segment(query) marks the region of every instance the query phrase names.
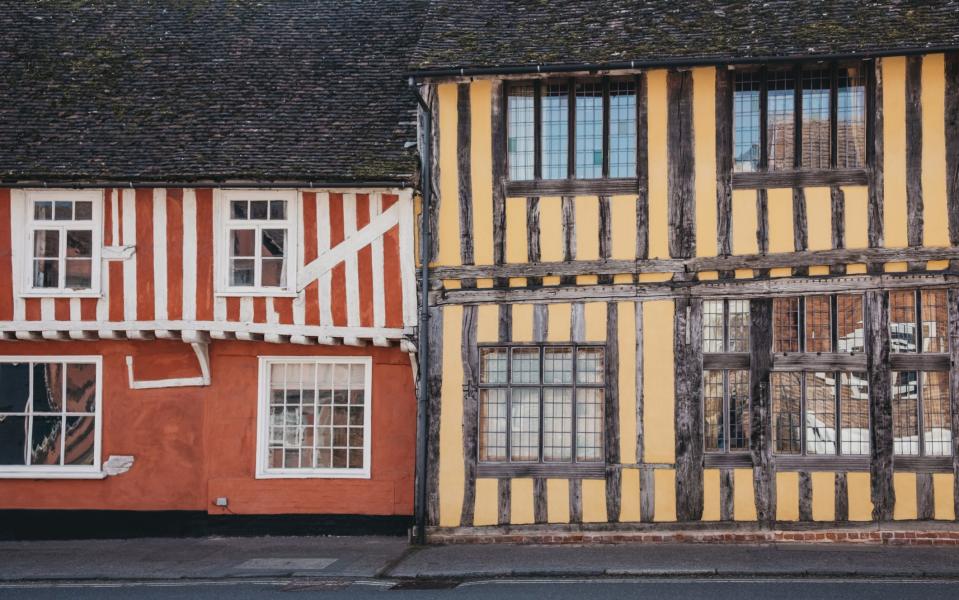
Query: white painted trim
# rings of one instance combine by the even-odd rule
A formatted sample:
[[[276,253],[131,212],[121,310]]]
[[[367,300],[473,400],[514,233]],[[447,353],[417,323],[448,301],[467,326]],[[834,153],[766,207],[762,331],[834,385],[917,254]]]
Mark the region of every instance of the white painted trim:
[[[358,257],[357,253],[362,246],[357,246],[355,251],[348,253],[345,258],[345,278],[347,325],[353,327],[360,325],[359,307],[360,303],[359,290]],[[355,194],[343,194],[344,242],[358,238],[357,229],[357,204]]]
[[[329,192],[317,193],[317,208],[316,212],[317,228],[317,239],[318,257],[329,251],[331,244],[329,198]],[[333,324],[332,313],[332,273],[327,269],[318,277],[318,299],[320,311],[320,325],[330,326]],[[309,264],[301,270],[301,274],[309,269]],[[304,289],[306,286],[300,286],[298,281],[297,289]],[[313,260],[311,265],[317,261]]]
[[[338,479],[367,479],[371,478],[372,444],[372,356],[340,356],[336,357],[318,356],[259,356],[256,462],[255,479],[315,479],[319,478]],[[364,400],[364,469],[327,468],[317,469],[272,469],[267,467],[267,459],[269,432],[269,372],[271,364],[311,362],[315,364],[361,364],[365,365]]]
[[[305,201],[302,193],[300,193],[298,207],[298,211],[296,220],[297,236],[301,243],[297,245],[296,262],[297,265],[303,265],[304,261],[305,247],[306,242],[305,238],[304,227]],[[296,296],[292,304],[292,313],[293,323],[299,325],[305,324],[306,295],[305,291],[299,291]]]
[[[196,192],[192,189],[185,189],[183,193],[183,245],[182,268],[182,316],[184,320],[190,321],[196,319],[197,295],[197,217]]]
[[[133,466],[136,457],[129,455],[111,455],[103,465],[103,473],[107,476],[115,476],[123,474],[129,471]]]
[[[382,236],[375,237],[371,244],[372,270],[373,327],[385,327],[384,257],[384,241]],[[370,224],[382,211],[382,196],[378,193],[371,193],[369,206],[370,210]]]
[[[25,239],[25,229],[21,224],[26,223],[26,193],[22,190],[13,189],[11,193],[11,259],[12,271],[14,319],[19,320],[25,320],[25,301],[21,294],[24,289],[24,267],[28,259],[24,257],[28,250]]]
[[[137,278],[137,257],[135,253],[129,260],[123,262],[123,310],[124,318],[129,321],[135,321],[137,317],[138,285]],[[136,215],[135,190],[119,190],[122,195],[122,209],[123,213],[122,232],[123,244],[128,245],[136,245]]]
[[[153,266],[154,288],[154,312],[156,320],[166,320],[168,316],[168,298],[167,263],[167,197],[165,188],[154,188],[153,193]]]
[[[208,344],[204,343],[194,342],[190,344],[197,358],[201,372],[200,377],[184,378],[173,378],[157,380],[144,380],[136,381],[133,372],[133,357],[129,355],[125,357],[128,375],[128,382],[130,389],[136,390],[181,387],[190,387],[209,386],[211,382],[211,377],[209,363]]]
[[[136,247],[133,245],[116,245],[112,246],[103,246],[101,258],[105,261],[120,261],[130,259],[135,253]]]
[[[405,190],[400,195],[396,206],[400,206],[399,229],[399,254],[402,288],[403,314],[403,322],[405,327],[415,327],[417,322],[417,305],[414,254],[414,220],[412,190]]]

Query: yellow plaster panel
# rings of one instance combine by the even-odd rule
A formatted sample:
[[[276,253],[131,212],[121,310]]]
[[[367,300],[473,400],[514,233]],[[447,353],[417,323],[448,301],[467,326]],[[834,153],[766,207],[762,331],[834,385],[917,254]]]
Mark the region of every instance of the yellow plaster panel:
[[[636,196],[614,196],[610,198],[611,230],[611,258],[629,260],[635,258],[636,254]]]
[[[606,332],[607,306],[605,302],[589,302],[584,305],[585,342],[602,342],[606,340]]]
[[[756,190],[733,190],[732,195],[732,220],[731,224],[732,234],[732,246],[733,254],[753,254],[758,253],[757,233],[758,228],[757,195]]]
[[[462,509],[464,482],[465,476],[464,472],[462,424],[463,416],[463,376],[461,350],[462,306],[451,306],[444,309],[443,320],[443,377],[441,391],[441,400],[443,408],[440,417],[440,451],[439,455],[440,525],[447,527],[459,526]]]
[[[718,280],[719,276],[718,271],[702,271],[697,274],[698,280],[703,281],[713,281]]]
[[[473,205],[474,260],[477,265],[492,264],[493,260],[492,191],[491,92],[491,82],[487,80],[477,80],[470,84],[471,123],[471,154],[470,159]]]
[[[820,265],[821,266],[810,266],[808,270],[809,275],[812,276],[828,275],[830,271],[829,267]]]
[[[753,473],[752,469],[734,469],[733,475],[734,479],[733,485],[734,491],[734,520],[739,521],[755,521],[757,518],[753,485]]]
[[[607,522],[606,491],[606,484],[605,480],[599,479],[584,479],[582,482],[582,510],[583,522]]]
[[[826,250],[832,248],[832,229],[831,190],[826,187],[815,187],[811,188],[805,188],[804,193],[806,202],[807,220],[807,241],[809,250]]]
[[[950,261],[946,260],[941,260],[937,261],[927,261],[926,268],[929,270],[943,270],[948,268]]]
[[[613,276],[613,284],[628,284],[633,283],[633,276],[630,274],[617,274]]]
[[[496,479],[481,479],[476,480],[474,516],[474,526],[495,525],[498,523],[498,483]]]
[[[532,478],[517,478],[511,480],[510,513],[511,524],[530,524],[534,522],[534,483]]]
[[[643,322],[644,336],[643,340],[644,414],[644,453],[645,462],[660,463],[672,463],[675,459],[674,388],[673,334],[674,306],[672,299],[643,302]],[[656,493],[658,498],[659,491],[658,483]]]
[[[776,492],[776,519],[779,521],[797,521],[799,518],[799,474],[796,472],[780,472],[776,474],[777,491]]]
[[[946,520],[951,521],[955,520],[954,487],[954,475],[950,473],[934,473],[933,478],[934,504],[934,518],[938,520]]]
[[[533,341],[533,304],[512,304],[512,337],[514,342],[529,342]]]
[[[673,274],[671,273],[659,273],[649,272],[647,273],[640,273],[638,277],[639,282],[643,283],[654,282],[664,282],[671,281]]]
[[[946,181],[945,124],[944,54],[931,54],[923,56],[921,90],[922,116],[922,165],[921,182],[923,194],[924,228],[923,245],[929,247],[940,247],[949,246]]]
[[[541,279],[544,286],[553,286],[560,285],[561,279],[559,276],[545,276]]]
[[[639,469],[622,469],[621,491],[621,505],[620,522],[636,522],[640,520]]]
[[[594,260],[599,258],[599,201],[597,196],[577,196],[574,200],[574,216],[576,225],[575,230],[576,237],[575,248],[575,259],[580,260]]]
[[[439,107],[439,129],[441,133],[439,143],[439,165],[440,171],[438,231],[439,249],[436,263],[442,265],[460,265],[460,241],[458,195],[457,152],[457,84],[441,84],[437,89]]]
[[[848,472],[847,477],[848,505],[848,517],[850,521],[871,521],[872,517],[873,505],[871,499],[870,476],[869,472]]]
[[[556,262],[563,261],[562,204],[561,197],[542,197],[538,203],[540,222],[540,238],[541,262]]]
[[[774,278],[785,277],[790,277],[792,274],[792,269],[787,267],[782,267],[778,268],[772,268],[769,272],[769,276]]]
[[[648,218],[649,258],[669,258],[668,243],[669,228],[668,221],[668,200],[667,177],[668,172],[667,151],[667,72],[663,70],[654,70],[647,73],[648,105],[648,115],[649,197]]]
[[[893,518],[897,520],[912,520],[917,518],[918,512],[917,504],[916,473],[895,472],[893,476],[893,481],[896,501],[895,502]]]
[[[906,272],[908,269],[908,264],[905,262],[892,262],[884,264],[884,272]]]
[[[811,472],[812,494],[812,518],[816,521],[835,521],[835,473],[831,472]]]
[[[884,124],[884,243],[886,247],[907,247],[907,213],[906,182],[905,85],[906,59],[902,57],[889,57],[878,60],[882,68]]]
[[[754,274],[753,269],[735,269],[735,279],[749,279],[753,278]]]
[[[525,287],[527,284],[527,279],[524,277],[516,277],[512,278],[509,278],[508,283],[508,287]]]
[[[570,520],[569,505],[569,480],[565,479],[547,479],[547,519],[549,523],[568,523]]]
[[[783,252],[791,252],[795,251],[793,233],[793,205],[791,189],[770,189],[767,195],[768,202],[767,206],[769,226],[768,233],[769,253]]]
[[[863,274],[867,273],[867,269],[865,263],[853,263],[846,266],[846,275],[859,274]]]
[[[492,278],[478,278],[476,281],[476,287],[479,289],[488,289],[493,287],[494,282]]]
[[[506,205],[505,259],[507,263],[528,263],[527,244],[527,227],[526,220],[527,198],[506,198]]]
[[[576,275],[576,285],[596,285],[598,282],[598,275]]]
[[[499,331],[498,324],[499,322],[498,305],[492,304],[483,304],[478,306],[477,311],[477,341],[481,343],[488,342],[495,342],[499,341]]]
[[[676,521],[676,501],[675,478],[675,470],[671,469],[655,469],[654,474],[654,521],[661,522],[671,522]]]
[[[720,469],[704,469],[704,510],[702,518],[703,521],[718,521],[720,518],[720,504],[721,500],[720,483]]]
[[[559,304],[548,304],[547,341],[554,342],[566,342],[571,340],[571,305],[567,303]]]
[[[844,198],[845,224],[845,248],[868,248],[868,187],[862,186],[842,187]]]
[[[446,289],[461,289],[462,285],[460,280],[447,279],[443,281],[443,287]]]
[[[693,68],[693,104],[695,195],[696,243],[696,256],[715,256],[717,252],[717,205],[715,136],[711,135],[715,130],[715,88],[716,72],[714,67]]]
[[[637,464],[636,449],[637,430],[636,413],[636,342],[635,329],[636,305],[632,302],[618,302],[618,347],[619,359],[618,370],[620,445],[620,454],[621,462],[627,464]]]

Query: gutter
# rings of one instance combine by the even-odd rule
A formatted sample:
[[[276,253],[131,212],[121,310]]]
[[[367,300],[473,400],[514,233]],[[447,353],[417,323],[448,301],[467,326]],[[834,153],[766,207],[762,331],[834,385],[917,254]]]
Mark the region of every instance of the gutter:
[[[432,195],[431,184],[431,146],[433,122],[431,109],[420,93],[413,78],[409,78],[409,84],[419,106],[423,110],[425,118],[424,138],[426,142],[421,152],[421,179],[422,201],[420,225],[420,290],[421,294],[417,340],[418,346],[417,353],[419,370],[417,396],[417,422],[414,509],[415,528],[414,535],[414,542],[420,545],[426,544],[425,528],[426,528],[428,427],[429,423],[428,402],[429,346],[429,254],[431,244],[428,214],[431,206]]]
[[[106,179],[100,180],[47,180],[10,180],[0,181],[0,189],[13,188],[56,188],[79,189],[121,188],[126,189],[151,188],[218,188],[233,187],[251,189],[297,189],[320,188],[396,188],[405,189],[411,184],[405,179],[388,180],[326,181],[292,180],[276,181],[248,180],[217,180],[167,181]]]
[[[948,52],[958,50],[959,45],[877,51],[860,53],[809,54],[778,56],[732,57],[723,58],[715,57],[612,61],[595,63],[562,63],[526,65],[516,65],[496,67],[462,67],[412,70],[406,75],[413,81],[436,77],[457,77],[474,76],[608,71],[632,69],[674,68],[725,65],[738,65],[762,63],[793,63],[799,61],[829,61],[847,59],[870,59],[891,56],[907,56]]]

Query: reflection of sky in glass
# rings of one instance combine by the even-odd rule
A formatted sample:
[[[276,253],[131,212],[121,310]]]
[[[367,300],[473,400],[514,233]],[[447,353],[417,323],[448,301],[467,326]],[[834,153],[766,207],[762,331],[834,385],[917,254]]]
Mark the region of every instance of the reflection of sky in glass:
[[[575,134],[576,138],[575,151],[575,177],[582,179],[598,178],[602,176],[603,130],[603,102],[601,85],[593,83],[584,83],[576,86],[575,114]]]
[[[541,134],[542,170],[542,178],[547,179],[567,178],[568,119],[568,98],[566,85],[562,84],[545,85],[542,97],[542,130]]]
[[[758,77],[753,73],[739,71],[736,75],[734,99],[734,171],[739,172],[751,172],[758,169],[760,157],[760,97]]]
[[[609,177],[629,177],[635,175],[636,147],[636,97],[633,83],[625,81],[614,82],[610,83],[610,95],[609,166]]]
[[[534,100],[532,86],[511,86],[508,98],[508,158],[510,180],[525,180],[533,178],[534,160]]]

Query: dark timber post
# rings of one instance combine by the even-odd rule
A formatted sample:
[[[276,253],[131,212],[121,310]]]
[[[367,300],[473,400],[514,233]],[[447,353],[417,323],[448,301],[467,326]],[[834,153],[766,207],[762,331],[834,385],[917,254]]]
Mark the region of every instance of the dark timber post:
[[[701,520],[704,506],[703,487],[703,430],[701,409],[702,353],[701,355],[702,303],[700,299],[678,298],[676,302],[674,337],[676,411],[675,416],[676,489],[677,521],[694,521]]]
[[[775,520],[775,471],[772,455],[772,433],[770,391],[770,374],[772,363],[772,299],[751,299],[750,304],[750,439],[750,450],[754,467],[754,488],[757,519],[760,524],[771,525]]]
[[[865,293],[865,338],[867,353],[867,370],[869,377],[870,414],[872,423],[871,436],[871,492],[874,520],[888,520],[892,518],[895,501],[895,493],[893,485],[893,430],[891,388],[888,298],[884,291],[871,290]]]

